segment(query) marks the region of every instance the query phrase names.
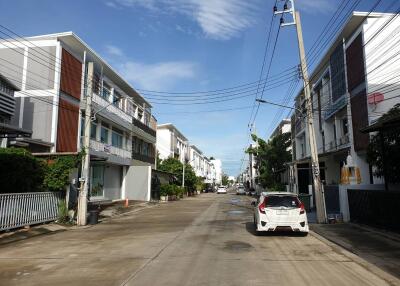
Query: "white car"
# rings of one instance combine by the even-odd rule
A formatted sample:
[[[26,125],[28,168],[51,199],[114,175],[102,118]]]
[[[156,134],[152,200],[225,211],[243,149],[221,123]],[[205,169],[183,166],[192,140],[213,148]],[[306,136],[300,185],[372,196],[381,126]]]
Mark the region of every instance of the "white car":
[[[226,194],[227,192],[226,188],[224,186],[220,186],[220,188],[219,186],[216,193],[219,194]]]
[[[244,188],[245,187],[238,187],[236,191],[236,194],[239,195],[245,195],[246,194]]]
[[[308,235],[309,228],[304,204],[300,201],[297,195],[289,192],[262,192],[257,202],[255,201],[251,204],[255,206],[254,211],[254,222],[256,233],[264,231],[287,231],[300,232],[304,235]]]

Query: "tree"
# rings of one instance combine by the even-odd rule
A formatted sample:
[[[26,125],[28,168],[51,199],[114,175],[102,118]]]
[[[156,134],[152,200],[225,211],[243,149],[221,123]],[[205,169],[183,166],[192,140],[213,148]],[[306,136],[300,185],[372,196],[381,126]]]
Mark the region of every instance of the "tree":
[[[392,183],[400,183],[400,126],[398,123],[397,125],[387,129],[378,131],[377,134],[373,135],[371,138],[367,153],[367,159],[370,164],[376,167],[374,174],[379,177],[386,176],[385,181]],[[376,124],[379,125],[394,119],[400,120],[400,104],[397,104],[383,115],[379,119]],[[385,164],[385,170],[383,169]]]
[[[166,159],[161,161],[158,168],[159,170],[169,172],[174,174],[177,179],[176,184],[178,185],[182,185],[183,165],[178,159],[174,158],[168,158]],[[189,191],[195,191],[196,185],[198,181],[198,180],[195,173],[192,168],[190,164],[185,164],[185,185]]]
[[[222,174],[222,185],[227,186],[229,182],[229,178],[226,174]]]
[[[291,160],[291,152],[287,150],[291,143],[291,133],[284,133],[274,137],[267,142],[253,134],[252,137],[253,141],[256,142],[255,147],[249,147],[246,152],[255,156],[256,164],[259,174],[258,182],[264,187],[270,187],[268,188],[279,187],[282,185],[280,179],[280,173],[285,170],[285,164]]]

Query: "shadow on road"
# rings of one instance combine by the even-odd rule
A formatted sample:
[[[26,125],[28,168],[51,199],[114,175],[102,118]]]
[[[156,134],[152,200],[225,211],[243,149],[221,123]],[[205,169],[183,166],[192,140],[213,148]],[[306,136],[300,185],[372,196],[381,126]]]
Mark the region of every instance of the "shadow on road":
[[[300,237],[304,236],[304,234],[297,232],[262,232],[256,233],[255,229],[254,224],[253,222],[246,222],[245,225],[247,231],[251,234],[255,236],[259,236],[276,237],[276,236],[281,237]]]

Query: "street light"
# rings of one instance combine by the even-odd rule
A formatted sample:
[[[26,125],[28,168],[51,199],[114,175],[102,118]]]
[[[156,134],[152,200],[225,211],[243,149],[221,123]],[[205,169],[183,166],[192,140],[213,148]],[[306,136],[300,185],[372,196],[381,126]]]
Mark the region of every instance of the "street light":
[[[285,108],[287,108],[298,111],[298,112],[302,113],[302,110],[298,108],[290,106],[280,104],[272,102],[262,99],[257,98],[256,101],[262,103],[264,103],[277,106]]]

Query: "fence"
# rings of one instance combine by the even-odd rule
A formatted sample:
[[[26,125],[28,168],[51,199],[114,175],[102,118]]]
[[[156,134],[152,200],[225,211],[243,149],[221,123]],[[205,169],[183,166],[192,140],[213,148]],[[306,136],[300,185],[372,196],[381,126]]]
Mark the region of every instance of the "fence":
[[[398,213],[400,208],[400,192],[376,190],[348,189],[348,202],[350,214],[350,220],[354,222],[364,223],[369,225],[387,228],[399,232],[400,230],[400,223],[398,217],[399,217]]]
[[[56,220],[58,215],[58,203],[61,197],[59,193],[49,192],[42,192],[38,193],[22,193],[0,194],[0,231],[24,226],[52,221]]]

